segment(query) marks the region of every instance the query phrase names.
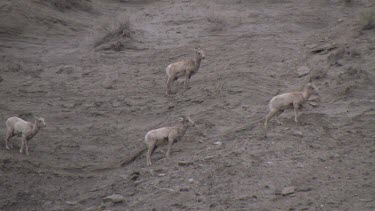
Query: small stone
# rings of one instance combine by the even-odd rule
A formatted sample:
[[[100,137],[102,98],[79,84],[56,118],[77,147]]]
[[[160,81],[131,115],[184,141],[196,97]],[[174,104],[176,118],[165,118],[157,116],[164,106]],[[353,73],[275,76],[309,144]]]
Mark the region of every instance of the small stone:
[[[78,203],[74,201],[66,201],[66,204],[71,205],[76,205]]]
[[[184,187],[183,187],[178,190],[181,192],[188,192],[190,190],[188,188]]]
[[[63,74],[61,73],[68,74],[72,74],[74,72],[74,68],[71,66],[64,66],[60,68],[56,73],[57,74]]]
[[[100,209],[101,208],[97,206],[93,206],[88,208],[87,208],[83,211],[99,211]]]
[[[116,100],[112,102],[112,106],[114,107],[118,107],[121,106],[121,102],[117,100]]]
[[[194,182],[194,180],[195,179],[191,178],[188,180],[190,183]]]
[[[108,202],[119,203],[124,201],[125,199],[122,195],[118,194],[114,194],[109,196],[108,196],[104,198],[103,197],[103,202]]]
[[[203,159],[208,160],[214,158],[214,156],[208,156]]]
[[[339,18],[341,19],[338,19],[339,24],[340,23],[343,22],[343,19]]]
[[[306,48],[312,49],[318,46],[317,44],[310,44],[305,46],[308,47]]]
[[[310,187],[306,187],[298,189],[299,192],[307,192],[312,191],[312,188]]]
[[[219,146],[223,144],[221,141],[214,142],[215,145],[219,145]]]
[[[156,173],[155,172],[154,169],[150,169],[149,172],[152,176]]]
[[[295,192],[295,187],[293,186],[289,186],[291,187],[285,187],[281,192],[282,195],[285,196],[292,194]]]
[[[310,105],[314,107],[318,106],[319,105],[315,102],[309,101],[309,105]]]
[[[303,137],[303,133],[300,131],[295,131],[293,134],[293,135],[301,137]]]
[[[249,106],[245,105],[242,105],[242,109],[245,111],[249,110]]]
[[[162,177],[166,175],[167,174],[158,174],[159,177]]]
[[[311,69],[306,66],[302,66],[298,68],[297,71],[298,77],[302,77],[310,73]]]
[[[178,165],[181,166],[188,166],[193,164],[193,162],[189,161],[178,161]]]

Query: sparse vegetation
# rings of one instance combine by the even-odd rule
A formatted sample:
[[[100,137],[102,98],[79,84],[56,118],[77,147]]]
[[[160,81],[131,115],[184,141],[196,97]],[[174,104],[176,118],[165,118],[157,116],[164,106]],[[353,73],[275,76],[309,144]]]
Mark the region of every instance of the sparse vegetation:
[[[94,47],[97,47],[105,43],[112,42],[111,46],[113,46],[117,48],[115,49],[121,48],[122,45],[121,40],[123,39],[127,39],[131,38],[132,33],[132,29],[130,21],[127,15],[121,15],[119,16],[113,20],[106,20],[102,22],[96,30],[97,31],[99,35],[97,37],[94,42]]]
[[[375,9],[370,9],[372,10],[367,10],[363,11],[360,15],[360,22],[362,30],[370,30],[375,28]]]
[[[225,19],[218,15],[214,14],[211,15],[206,18],[207,20],[211,25],[210,31],[219,31],[223,30],[223,29],[225,25]]]
[[[78,9],[84,11],[92,11],[92,7],[91,2],[90,0],[42,0],[54,6],[57,10],[61,11],[65,11],[71,9]]]

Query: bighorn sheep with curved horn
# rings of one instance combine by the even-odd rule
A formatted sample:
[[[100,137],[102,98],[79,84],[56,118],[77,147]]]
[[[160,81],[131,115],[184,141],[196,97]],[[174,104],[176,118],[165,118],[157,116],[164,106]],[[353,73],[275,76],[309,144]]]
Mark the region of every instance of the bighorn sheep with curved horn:
[[[178,78],[185,77],[185,80],[184,85],[186,89],[189,85],[189,83],[191,76],[197,73],[199,69],[201,62],[202,59],[205,59],[205,55],[203,51],[203,50],[197,48],[193,50],[197,53],[195,59],[189,59],[170,64],[166,69],[166,73],[168,78],[167,80],[166,87],[166,93],[168,96],[171,92],[171,88],[172,82],[178,79]]]

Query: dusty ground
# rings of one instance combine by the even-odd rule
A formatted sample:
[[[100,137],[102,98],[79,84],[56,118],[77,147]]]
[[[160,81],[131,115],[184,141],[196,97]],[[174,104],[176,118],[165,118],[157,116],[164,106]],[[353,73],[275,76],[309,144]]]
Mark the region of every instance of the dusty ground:
[[[363,10],[374,7],[374,2],[362,0],[346,5],[340,0],[269,0],[265,1],[225,0],[201,1],[197,0],[89,1],[61,1],[67,5],[48,3],[44,0],[0,1],[0,99],[0,136],[5,137],[5,120],[15,114],[29,120],[36,113],[44,117],[48,126],[30,142],[30,156],[19,154],[20,138],[13,138],[14,150],[6,150],[2,141],[0,147],[0,210],[113,210],[355,210],[375,210],[374,144],[375,92],[375,30],[360,30],[359,16]],[[321,95],[315,105],[306,104],[303,109],[299,127],[294,124],[292,110],[280,115],[281,126],[272,121],[266,137],[262,126],[263,120],[268,111],[267,103],[275,94],[299,89],[310,79],[315,83]],[[180,114],[190,115],[198,127],[189,129],[182,140],[172,147],[172,160],[164,159],[165,147],[158,148],[153,156],[154,166],[146,167],[143,138],[147,130],[174,124]],[[193,56],[192,49],[198,46],[205,50],[207,59],[202,63],[199,73],[192,77],[190,89],[184,91],[181,84],[177,86],[177,93],[170,97],[164,96],[165,68],[169,63]],[[102,28],[121,20],[129,16],[130,34],[111,37],[94,47],[105,33]],[[113,193],[124,195],[124,201],[116,204],[101,201]],[[312,70],[307,76],[298,76],[297,68],[307,66]],[[281,195],[282,189],[293,186],[295,190],[289,195]],[[178,165],[178,161],[189,162],[187,166]],[[219,140],[223,145],[215,145]]]

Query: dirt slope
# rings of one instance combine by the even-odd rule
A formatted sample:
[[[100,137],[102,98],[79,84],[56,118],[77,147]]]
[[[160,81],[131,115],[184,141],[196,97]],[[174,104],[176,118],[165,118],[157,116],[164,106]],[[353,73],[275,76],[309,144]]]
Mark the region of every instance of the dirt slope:
[[[374,144],[375,90],[375,30],[361,30],[360,13],[366,9],[375,9],[372,1],[356,1],[346,6],[343,1],[323,0],[243,1],[239,0],[125,1],[71,1],[17,0],[0,2],[0,103],[0,137],[5,137],[5,119],[15,115],[31,120],[35,112],[44,117],[48,126],[30,142],[30,156],[18,154],[20,138],[13,138],[14,149],[8,150],[0,143],[0,210],[180,210],[375,210]],[[267,103],[274,94],[301,89],[309,79],[319,88],[320,98],[314,106],[307,104],[303,108],[299,127],[293,123],[293,112],[287,111],[278,118],[284,123],[279,125],[272,121],[266,136],[262,124],[268,109]],[[172,160],[165,160],[165,147],[158,148],[153,156],[154,166],[146,167],[144,136],[148,130],[174,124],[180,114],[190,115],[198,127],[189,129],[182,140],[172,147]],[[198,46],[205,50],[207,59],[203,61],[199,72],[191,78],[191,88],[185,91],[178,82],[176,95],[165,96],[165,68],[169,63],[193,56],[192,49]],[[130,25],[129,34],[114,35],[94,47],[105,34],[103,28],[124,20],[127,15]],[[125,196],[124,202],[115,204],[102,202],[102,198],[115,193]],[[299,77],[297,69],[302,66],[308,66],[312,72]],[[284,187],[295,187],[294,193],[285,196],[281,193]],[[186,166],[179,165],[178,161],[189,162]]]

